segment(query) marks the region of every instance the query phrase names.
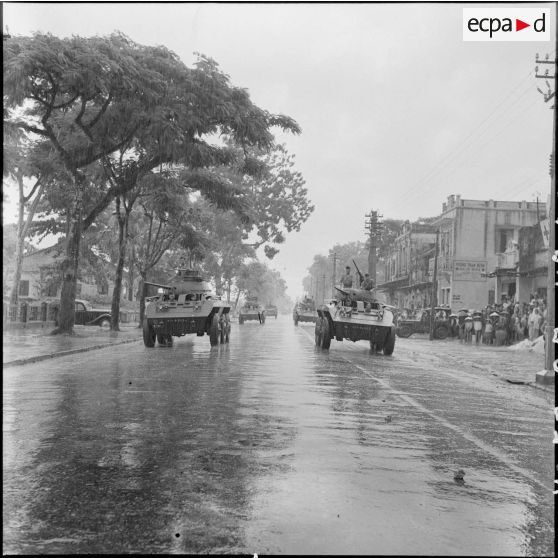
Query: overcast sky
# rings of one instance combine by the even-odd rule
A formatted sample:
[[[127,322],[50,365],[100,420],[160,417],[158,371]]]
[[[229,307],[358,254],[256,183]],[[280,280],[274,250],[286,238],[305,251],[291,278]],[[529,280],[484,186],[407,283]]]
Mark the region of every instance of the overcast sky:
[[[190,4],[108,3],[3,4],[4,22],[12,35],[26,35],[38,30],[60,36],[104,36],[118,29],[140,44],[164,44],[190,65],[197,51],[214,58],[235,84],[247,88],[256,104],[270,111],[291,116],[303,127],[301,136],[277,135],[296,157],[296,165],[305,177],[310,198],[317,208],[299,233],[291,233],[270,265],[282,272],[293,298],[302,294],[301,282],[316,253],[326,254],[333,244],[365,239],[364,216],[372,208],[389,218],[413,219],[437,215],[447,196],[454,193],[471,199],[534,200],[537,194],[545,201],[550,189],[548,165],[552,144],[552,111],[536,88],[546,89],[543,80],[535,78],[535,53],[555,55],[555,42],[464,42],[462,38],[462,8],[468,4]],[[525,7],[545,7],[555,11],[552,4],[529,4]]]

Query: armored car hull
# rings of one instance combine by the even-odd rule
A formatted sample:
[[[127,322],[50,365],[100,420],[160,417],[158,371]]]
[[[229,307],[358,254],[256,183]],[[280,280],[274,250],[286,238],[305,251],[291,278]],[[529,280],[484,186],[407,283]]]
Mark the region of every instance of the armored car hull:
[[[158,287],[160,292],[157,296],[146,298],[145,316],[143,322],[143,338],[145,346],[153,348],[156,342],[164,346],[171,346],[174,338],[190,334],[201,336],[208,334],[211,346],[229,342],[231,329],[230,320],[231,305],[221,300],[212,294],[207,284],[203,282],[199,274],[190,270],[180,270],[176,280],[170,285],[149,284]]]
[[[368,302],[358,301],[349,306],[345,306],[342,301],[333,301],[329,304],[321,306],[317,309],[317,317],[315,329],[315,342],[317,346],[326,349],[330,347],[331,340],[335,338],[339,342],[345,339],[355,342],[359,340],[369,341],[371,350],[388,355],[393,353],[395,345],[395,326],[393,322],[393,314],[389,308],[378,302]]]
[[[295,310],[293,313],[293,317],[294,325],[297,326],[299,322],[316,323],[317,314],[315,310]]]

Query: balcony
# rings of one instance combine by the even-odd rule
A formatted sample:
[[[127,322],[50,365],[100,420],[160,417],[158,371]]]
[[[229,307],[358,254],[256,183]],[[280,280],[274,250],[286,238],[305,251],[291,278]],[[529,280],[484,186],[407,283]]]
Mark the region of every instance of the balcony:
[[[500,268],[505,268],[510,269],[516,267],[519,262],[519,254],[518,250],[512,250],[514,251],[509,251],[501,253],[497,253],[498,260],[497,267]]]

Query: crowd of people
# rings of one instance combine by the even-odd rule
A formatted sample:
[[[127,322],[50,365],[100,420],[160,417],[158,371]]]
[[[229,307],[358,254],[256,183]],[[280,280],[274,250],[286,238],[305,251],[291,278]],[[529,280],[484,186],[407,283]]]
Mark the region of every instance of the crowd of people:
[[[532,295],[529,303],[505,299],[502,304],[493,306],[489,305],[483,310],[485,325],[483,332],[483,341],[488,344],[509,345],[528,339],[532,342],[545,333],[547,312],[546,300]]]
[[[452,312],[449,307],[437,307],[435,317],[437,323],[441,321],[449,325],[449,336],[459,339],[462,343],[469,343],[495,345],[511,345],[527,339],[532,342],[545,333],[547,310],[545,299],[532,295],[529,302],[521,302],[504,298],[502,303],[489,305],[482,309],[473,311],[466,309],[462,309],[456,312]],[[429,309],[404,309],[398,316],[398,320],[424,319],[429,322]]]
[[[461,342],[477,343],[484,343],[490,345],[511,345],[527,339],[532,342],[545,333],[547,311],[546,301],[533,295],[529,303],[505,299],[500,304],[488,305],[480,311],[469,312],[461,309],[457,314],[450,314],[450,327],[454,336],[459,338]]]

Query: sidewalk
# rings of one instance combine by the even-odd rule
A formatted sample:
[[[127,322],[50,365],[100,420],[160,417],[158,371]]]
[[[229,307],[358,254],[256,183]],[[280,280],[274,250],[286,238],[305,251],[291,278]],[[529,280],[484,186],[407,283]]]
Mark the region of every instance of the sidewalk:
[[[47,359],[74,353],[87,351],[117,344],[136,342],[141,339],[142,331],[136,324],[130,325],[126,324],[120,326],[122,331],[114,332],[95,326],[74,326],[75,335],[71,336],[66,334],[49,336],[50,329],[31,329],[9,330],[3,332],[3,367],[13,366]]]

